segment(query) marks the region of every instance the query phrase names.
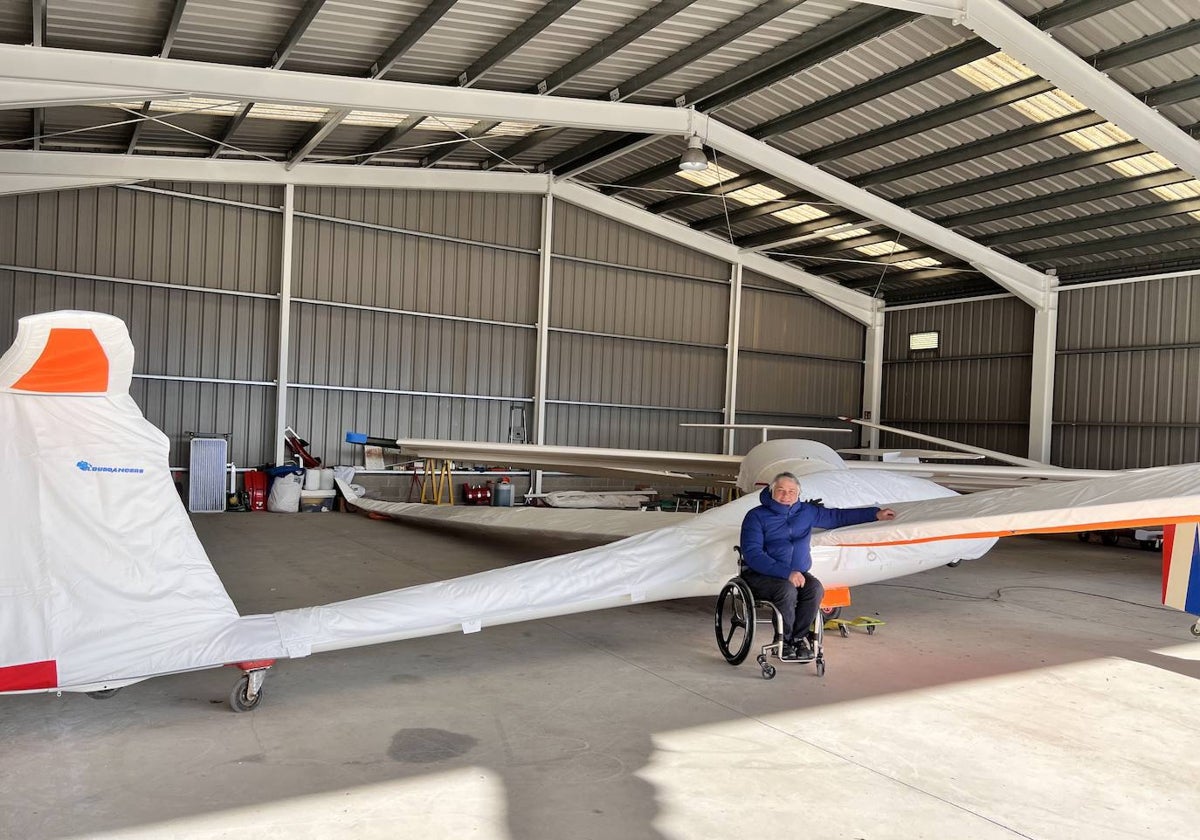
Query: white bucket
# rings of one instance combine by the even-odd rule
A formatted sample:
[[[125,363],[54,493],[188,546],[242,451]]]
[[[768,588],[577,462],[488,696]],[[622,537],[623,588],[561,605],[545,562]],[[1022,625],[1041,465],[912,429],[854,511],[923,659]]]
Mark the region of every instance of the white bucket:
[[[334,490],[334,480],[335,476],[333,468],[323,468],[319,470],[319,489],[323,491]]]
[[[303,489],[306,491],[316,491],[321,489],[321,471],[317,469],[309,469],[305,471]]]

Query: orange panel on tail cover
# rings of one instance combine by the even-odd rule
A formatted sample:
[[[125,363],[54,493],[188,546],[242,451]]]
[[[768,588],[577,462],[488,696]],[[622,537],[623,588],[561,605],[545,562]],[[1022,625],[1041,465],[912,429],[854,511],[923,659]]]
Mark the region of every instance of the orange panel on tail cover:
[[[45,347],[37,361],[12,387],[17,390],[51,393],[73,393],[106,392],[108,388],[109,365],[107,356],[92,329],[52,328]]]

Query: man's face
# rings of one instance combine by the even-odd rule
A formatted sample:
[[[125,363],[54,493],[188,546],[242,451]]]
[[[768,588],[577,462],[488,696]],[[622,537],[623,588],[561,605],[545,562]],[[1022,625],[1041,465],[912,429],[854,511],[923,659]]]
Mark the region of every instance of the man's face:
[[[772,492],[772,498],[783,505],[790,506],[798,501],[800,489],[798,483],[787,479],[781,479],[776,482],[774,490]]]

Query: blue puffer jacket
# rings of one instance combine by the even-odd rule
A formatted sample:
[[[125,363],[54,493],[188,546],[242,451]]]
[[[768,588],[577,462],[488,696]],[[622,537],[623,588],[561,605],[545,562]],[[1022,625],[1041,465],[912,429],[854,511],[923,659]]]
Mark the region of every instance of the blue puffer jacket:
[[[799,501],[789,507],[774,500],[768,486],[760,493],[761,505],[748,512],[743,521],[740,538],[743,559],[750,568],[761,574],[786,579],[792,571],[808,572],[812,565],[810,547],[811,529],[815,527],[828,529],[874,521],[880,508],[876,507],[834,509]]]

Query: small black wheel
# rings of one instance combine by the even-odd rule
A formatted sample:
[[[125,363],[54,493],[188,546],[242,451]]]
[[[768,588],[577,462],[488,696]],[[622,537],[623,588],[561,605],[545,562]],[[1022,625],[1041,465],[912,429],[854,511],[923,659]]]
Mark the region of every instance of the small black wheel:
[[[777,672],[775,667],[769,664],[764,664],[762,668],[762,676],[764,680],[770,680],[774,678]]]
[[[1100,539],[1101,543],[1106,546],[1115,546],[1118,542],[1118,538],[1115,534],[1105,533],[1100,533]]]
[[[718,597],[714,615],[714,623],[717,645],[725,660],[732,666],[740,665],[746,658],[753,643],[755,624],[754,603],[753,596],[747,584],[739,578],[733,578],[725,584]]]
[[[952,568],[956,568],[961,564],[962,560],[961,559],[957,559],[946,564],[947,567]]]
[[[1145,550],[1150,551],[1159,551],[1162,546],[1162,539],[1148,539],[1138,541],[1140,547]]]
[[[1079,541],[1084,542],[1088,542],[1090,538],[1090,533],[1086,531],[1082,531],[1077,533],[1077,537]]]
[[[248,696],[249,682],[249,675],[244,675],[235,686],[229,697],[230,706],[236,712],[244,712],[253,710],[262,701],[263,691],[261,687],[252,701]]]
[[[89,692],[85,692],[87,696],[93,699],[107,699],[113,697],[121,688],[110,688]]]
[[[838,619],[842,612],[842,607],[832,607],[828,608],[822,607],[821,611],[826,621]]]
[[[1196,637],[1200,637],[1200,621],[1198,621],[1192,625],[1190,629],[1191,634]]]
[[[867,628],[868,635],[873,635],[876,629],[874,625],[869,625]]]
[[[816,665],[816,673],[818,677],[824,677],[826,669],[826,665],[824,660],[817,660]]]
[[[845,624],[840,624],[838,628],[841,636],[846,639],[849,635],[848,629]]]

